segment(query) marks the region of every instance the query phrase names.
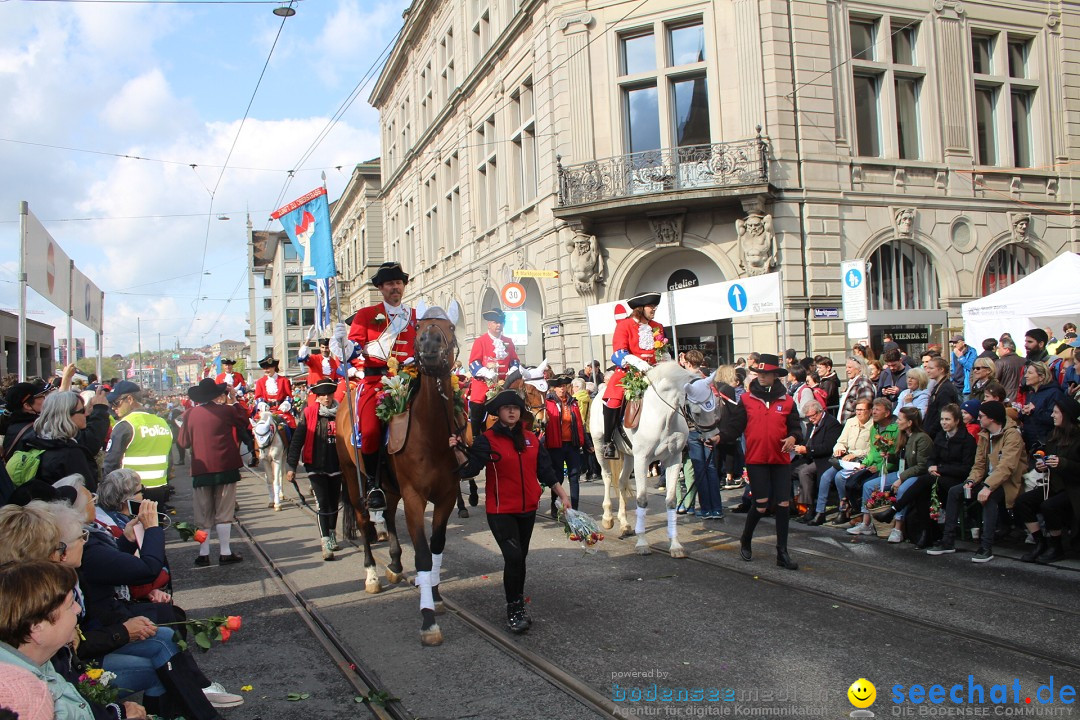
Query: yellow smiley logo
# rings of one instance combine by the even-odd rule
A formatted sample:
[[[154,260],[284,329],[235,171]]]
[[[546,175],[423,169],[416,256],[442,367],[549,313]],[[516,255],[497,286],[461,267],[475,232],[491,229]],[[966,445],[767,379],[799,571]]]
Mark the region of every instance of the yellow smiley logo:
[[[848,689],[848,699],[855,708],[863,709],[870,707],[876,699],[876,689],[874,685],[864,678],[860,678],[851,685]]]

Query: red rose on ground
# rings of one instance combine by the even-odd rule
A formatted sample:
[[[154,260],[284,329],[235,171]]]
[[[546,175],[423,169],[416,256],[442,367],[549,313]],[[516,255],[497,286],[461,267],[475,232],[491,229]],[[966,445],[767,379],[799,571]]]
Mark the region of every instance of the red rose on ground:
[[[226,627],[231,631],[237,631],[241,629],[242,621],[242,616],[227,616]]]
[[[226,627],[220,627],[219,630],[221,638],[221,642],[224,643],[228,641],[232,634],[230,630]]]

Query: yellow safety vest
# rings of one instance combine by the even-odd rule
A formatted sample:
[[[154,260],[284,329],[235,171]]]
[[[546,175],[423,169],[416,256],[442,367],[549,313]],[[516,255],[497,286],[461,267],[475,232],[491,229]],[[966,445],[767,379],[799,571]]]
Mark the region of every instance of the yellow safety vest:
[[[121,467],[133,470],[139,474],[144,487],[152,488],[166,485],[169,460],[173,442],[173,433],[165,420],[153,414],[137,411],[127,415],[120,421],[130,424],[132,428],[132,438],[124,453]]]

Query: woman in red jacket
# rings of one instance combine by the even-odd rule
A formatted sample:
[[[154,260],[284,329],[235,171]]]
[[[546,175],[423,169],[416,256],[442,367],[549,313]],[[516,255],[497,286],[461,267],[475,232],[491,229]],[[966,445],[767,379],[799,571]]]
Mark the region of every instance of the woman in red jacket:
[[[463,477],[474,477],[483,468],[486,472],[486,512],[488,523],[504,557],[504,589],[507,602],[507,621],[509,629],[515,633],[525,632],[531,625],[531,619],[525,611],[524,592],[526,561],[543,484],[553,489],[566,509],[570,507],[570,500],[552,467],[549,455],[535,434],[523,428],[519,421],[527,409],[522,397],[512,390],[505,390],[486,404],[487,413],[498,418],[497,422],[477,438],[468,450],[468,461],[458,472]],[[459,437],[451,436],[450,446],[461,444]]]
[[[740,400],[745,409],[745,462],[755,507],[749,511],[741,538],[740,554],[743,560],[750,561],[752,557],[751,542],[755,527],[767,510],[771,499],[775,506],[777,565],[795,571],[799,566],[788,556],[787,545],[792,485],[791,474],[791,454],[796,444],[801,441],[801,426],[799,414],[778,376],[782,371],[778,356],[763,353],[751,368],[758,374]]]

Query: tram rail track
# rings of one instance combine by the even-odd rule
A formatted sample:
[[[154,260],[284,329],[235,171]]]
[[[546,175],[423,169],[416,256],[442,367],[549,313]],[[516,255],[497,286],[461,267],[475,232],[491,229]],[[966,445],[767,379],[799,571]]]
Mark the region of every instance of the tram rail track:
[[[237,523],[245,537],[253,547],[260,562],[308,628],[332,658],[335,664],[359,695],[367,697],[384,693],[392,698],[392,689],[384,686],[334,629],[332,625],[288,578],[286,573],[238,518]],[[442,599],[448,613],[457,618],[474,632],[576,701],[604,717],[617,717],[617,706],[606,696],[542,656],[514,643],[504,630],[493,625],[482,617],[449,598],[443,587]],[[397,699],[388,699],[383,706],[373,702],[363,703],[373,716],[381,720],[414,720],[415,716]],[[385,567],[390,559],[383,548],[374,548],[378,563]],[[359,551],[363,547],[353,541],[347,542]]]

